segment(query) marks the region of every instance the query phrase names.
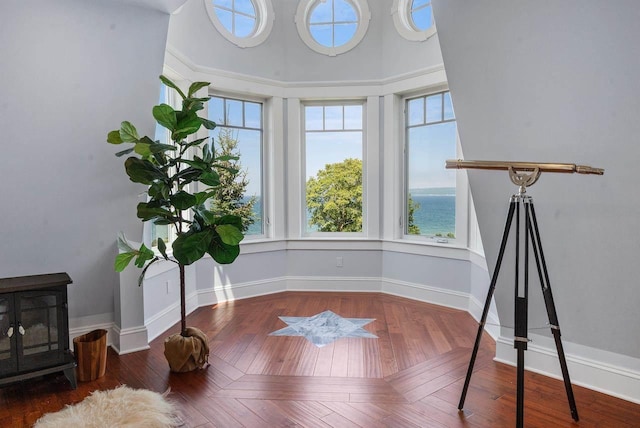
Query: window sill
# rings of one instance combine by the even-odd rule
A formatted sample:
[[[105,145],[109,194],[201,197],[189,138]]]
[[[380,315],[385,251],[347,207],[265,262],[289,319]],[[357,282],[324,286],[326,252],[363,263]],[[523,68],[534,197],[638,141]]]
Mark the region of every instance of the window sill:
[[[364,238],[308,238],[304,239],[277,240],[263,239],[255,239],[241,242],[241,255],[290,250],[354,250],[385,251],[426,256],[469,261],[482,268],[487,270],[486,261],[484,255],[464,247],[458,246],[452,243],[440,243],[428,241],[412,241],[404,239],[388,240],[376,240]],[[174,262],[161,260],[149,267],[145,275],[145,279],[149,279],[178,268]],[[206,253],[203,258],[212,258]]]
[[[470,249],[457,245],[453,243],[440,243],[428,241],[414,241],[403,239],[395,239],[397,240],[383,241],[382,250],[411,254],[460,260],[470,260]]]

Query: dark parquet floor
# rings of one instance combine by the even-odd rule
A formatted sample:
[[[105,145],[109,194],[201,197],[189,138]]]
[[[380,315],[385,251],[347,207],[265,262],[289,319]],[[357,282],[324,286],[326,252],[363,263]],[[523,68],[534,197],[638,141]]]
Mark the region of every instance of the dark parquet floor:
[[[210,338],[210,366],[202,371],[179,374],[170,373],[163,355],[163,337],[178,331],[178,325],[151,343],[151,349],[121,356],[109,349],[106,375],[96,381],[81,383],[72,391],[64,376],[54,375],[0,387],[0,427],[30,427],[41,415],[80,401],[93,391],[113,388],[121,384],[163,392],[171,388],[169,397],[177,404],[186,427],[391,427],[395,428],[436,427],[510,427],[515,425],[515,368],[492,361],[496,344],[484,334],[464,410],[458,413],[457,406],[478,324],[465,312],[378,293],[345,293],[287,292],[200,308],[188,316],[188,324],[201,328]],[[581,419],[579,423],[572,422],[562,381],[527,372],[525,378],[525,426],[530,427],[640,427],[640,406],[574,385],[574,390]],[[343,338],[319,349],[303,337],[275,337],[268,334],[285,326],[277,316],[310,316],[328,309],[346,318],[376,318],[364,328],[379,338]]]

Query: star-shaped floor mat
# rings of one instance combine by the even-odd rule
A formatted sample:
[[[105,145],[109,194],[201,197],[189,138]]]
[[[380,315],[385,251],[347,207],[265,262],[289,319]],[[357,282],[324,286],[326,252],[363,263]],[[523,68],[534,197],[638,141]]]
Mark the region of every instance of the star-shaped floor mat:
[[[377,336],[361,328],[376,319],[352,318],[344,318],[336,314],[329,310],[323,312],[310,317],[278,317],[289,326],[271,333],[270,336],[300,336],[304,337],[318,347],[322,347],[340,338],[377,338]]]

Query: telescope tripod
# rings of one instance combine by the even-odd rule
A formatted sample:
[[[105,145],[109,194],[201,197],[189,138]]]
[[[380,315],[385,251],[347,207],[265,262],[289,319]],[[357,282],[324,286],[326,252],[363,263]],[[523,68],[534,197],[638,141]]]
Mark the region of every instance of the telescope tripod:
[[[567,396],[572,417],[575,421],[579,419],[562,344],[560,330],[541,242],[533,201],[530,196],[525,195],[525,185],[530,183],[516,183],[521,185],[519,193],[511,197],[505,226],[495,268],[487,295],[465,381],[458,408],[461,411],[463,408],[479,346],[489,310],[492,297],[494,293],[502,261],[507,244],[512,223],[515,212],[516,223],[515,246],[515,288],[514,347],[517,351],[517,398],[516,427],[523,428],[524,418],[523,410],[524,404],[524,352],[527,348],[528,341],[527,332],[529,272],[529,249],[532,248],[551,330],[555,341]],[[521,209],[524,210],[524,255],[523,288],[519,285],[520,252],[520,225]]]

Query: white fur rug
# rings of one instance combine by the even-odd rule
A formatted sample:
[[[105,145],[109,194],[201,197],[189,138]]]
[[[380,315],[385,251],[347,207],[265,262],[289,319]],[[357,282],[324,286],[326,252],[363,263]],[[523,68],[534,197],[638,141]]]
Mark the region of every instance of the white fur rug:
[[[34,428],[72,428],[79,427],[88,428],[119,427],[154,428],[177,427],[182,425],[172,404],[165,399],[167,392],[163,394],[141,389],[133,389],[126,386],[122,386],[112,390],[102,391],[96,391],[76,405],[69,405],[59,412],[44,415],[35,423]]]

